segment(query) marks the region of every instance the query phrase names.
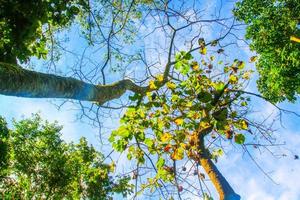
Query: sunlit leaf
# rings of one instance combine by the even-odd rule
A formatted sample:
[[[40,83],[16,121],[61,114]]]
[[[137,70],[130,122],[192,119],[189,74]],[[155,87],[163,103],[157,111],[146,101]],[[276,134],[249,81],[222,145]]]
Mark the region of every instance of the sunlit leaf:
[[[149,83],[149,85],[150,89],[154,90],[157,89],[157,85],[156,87],[155,82],[154,80],[150,80]]]
[[[184,120],[185,119],[179,118],[175,119],[176,126],[177,125],[179,126],[183,124]]]
[[[232,85],[233,84],[237,83],[238,81],[238,77],[232,74],[231,76],[230,74],[229,81]]]
[[[184,149],[182,147],[178,147],[180,148],[175,149],[172,155],[171,156],[172,159],[175,160],[182,160],[184,157]]]
[[[201,48],[200,48],[199,52],[201,53],[199,54],[206,55],[207,53],[207,48],[205,47]]]
[[[176,88],[176,84],[173,82],[167,82],[167,84],[166,84],[169,89],[174,90]]]
[[[251,63],[256,62],[257,58],[257,56],[254,56],[250,57],[249,63],[250,62]]]
[[[161,141],[161,142],[165,143],[169,142],[172,138],[172,135],[170,133],[166,132],[167,133],[163,133],[160,139]]]

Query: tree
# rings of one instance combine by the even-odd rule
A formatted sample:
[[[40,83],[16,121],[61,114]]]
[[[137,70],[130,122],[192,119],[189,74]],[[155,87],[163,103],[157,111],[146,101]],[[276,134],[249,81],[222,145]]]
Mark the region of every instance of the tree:
[[[39,116],[35,115],[30,119],[25,119],[18,122],[14,122],[14,130],[8,130],[6,122],[1,117],[0,135],[1,147],[0,190],[2,195],[2,199],[101,199],[110,199],[115,194],[121,194],[125,196],[131,193],[131,187],[128,176],[117,179],[111,177],[112,165],[105,164],[103,155],[95,150],[92,146],[89,146],[85,138],[81,138],[79,144],[69,143],[65,143],[60,137],[60,133],[61,127],[54,123],[43,122]]]
[[[212,144],[217,141],[234,139],[235,143],[243,145],[247,134],[251,133],[251,129],[255,128],[253,120],[247,119],[247,98],[239,91],[242,87],[242,82],[249,79],[251,71],[243,70],[245,63],[236,59],[231,65],[224,68],[222,75],[216,75],[210,78],[211,69],[215,66],[214,55],[201,57],[202,64],[195,61],[190,53],[181,52],[177,56],[177,68],[181,74],[180,78],[167,83],[165,87],[159,87],[163,78],[159,77],[151,84],[152,88],[160,88],[148,94],[146,98],[136,96],[132,97],[138,104],[129,108],[122,118],[120,127],[111,134],[110,140],[117,151],[126,152],[129,160],[136,159],[139,173],[144,174],[143,167],[147,170],[152,166],[156,173],[153,177],[147,177],[147,181],[141,186],[140,191],[150,188],[162,187],[169,182],[176,186],[179,199],[181,199],[181,192],[187,191],[188,185],[186,180],[189,176],[188,171],[195,170],[195,175],[201,179],[205,179],[204,175],[198,171],[198,166],[202,167],[207,174],[217,190],[221,200],[231,200],[240,199],[212,161],[217,159],[222,153],[222,149]],[[194,163],[189,169],[185,166],[188,161]],[[204,197],[210,196],[204,192]],[[201,183],[198,190],[201,191]],[[212,137],[214,142],[209,141]],[[153,159],[152,155],[156,155]]]
[[[83,115],[100,126],[105,115],[104,109],[118,110],[129,107],[122,119],[120,128],[111,134],[110,140],[115,150],[122,152],[129,151],[128,159],[134,160],[136,167],[132,172],[136,182],[135,195],[148,192],[166,198],[176,196],[180,198],[191,184],[189,175],[182,179],[181,174],[189,174],[189,170],[195,170],[193,174],[199,182],[199,188],[194,188],[196,195],[208,199],[212,198],[201,186],[206,178],[198,168],[202,167],[213,183],[221,199],[241,199],[214,164],[223,151],[217,144],[225,141],[230,144],[232,139],[244,149],[246,140],[257,139],[254,134],[260,134],[273,146],[272,140],[268,140],[272,129],[264,129],[262,124],[247,118],[249,92],[243,91],[243,87],[249,78],[251,71],[242,71],[245,63],[237,59],[229,58],[225,53],[225,48],[236,45],[238,36],[236,30],[240,27],[231,16],[221,14],[222,3],[219,12],[205,14],[202,9],[202,2],[195,1],[192,5],[184,1],[94,1],[88,1],[87,5],[80,1],[71,1],[62,7],[63,23],[58,22],[55,27],[80,30],[80,37],[76,38],[84,44],[79,55],[76,49],[72,51],[63,46],[65,40],[60,38],[61,34],[46,27],[53,22],[50,6],[60,7],[58,2],[45,3],[44,11],[49,17],[32,28],[29,40],[20,50],[24,55],[5,49],[14,49],[15,42],[8,43],[3,52],[4,56],[0,63],[0,93],[6,95],[39,98],[61,98],[75,100],[81,109]],[[57,72],[57,64],[63,54],[71,54],[76,62],[72,68],[61,65],[71,77],[63,76]],[[48,59],[41,72],[25,67],[32,56]],[[46,54],[26,51],[37,44],[44,36],[36,33],[40,28],[48,33],[42,49],[47,49]],[[3,27],[15,26],[10,20],[5,20]],[[182,161],[193,163],[188,171]],[[74,10],[71,16],[64,16],[68,9]],[[204,33],[206,28],[212,26],[210,35]],[[143,170],[149,173],[149,179],[143,178]],[[131,90],[130,99],[122,95]],[[148,43],[152,34],[154,44]],[[5,19],[13,18],[10,14]],[[33,14],[39,17],[43,15]],[[118,98],[120,103],[115,102]]]
[[[300,3],[296,0],[281,0],[277,1],[267,0],[258,0],[256,1],[244,0],[237,3],[234,13],[238,20],[243,21],[247,26],[246,38],[251,40],[250,46],[252,50],[257,52],[259,56],[256,66],[260,76],[258,82],[258,89],[267,99],[273,102],[279,102],[287,99],[288,100],[294,102],[296,99],[296,95],[299,94],[300,79],[299,74],[300,63],[299,59],[300,53],[300,43],[295,39],[300,37],[300,31],[299,27],[300,21],[299,15],[300,9]]]
[[[39,73],[27,70],[17,65],[17,61],[22,63],[28,61],[31,56],[36,56],[39,58],[46,58],[49,51],[49,42],[54,43],[54,38],[53,34],[56,30],[70,26],[76,16],[81,23],[82,30],[90,29],[96,25],[84,18],[88,17],[98,18],[106,15],[104,14],[99,16],[91,12],[91,8],[88,2],[77,0],[65,2],[63,1],[46,1],[42,0],[36,1],[29,1],[25,3],[21,1],[13,1],[5,0],[1,3],[0,12],[1,21],[0,24],[0,31],[2,34],[0,44],[0,79],[1,83],[7,83],[7,85],[1,84],[1,94],[26,97],[63,98],[92,101],[95,101],[101,104],[113,99],[118,98],[127,90],[138,92],[144,91],[143,87],[139,87],[129,80],[120,81],[110,86],[100,86],[88,84],[77,80],[46,74]],[[137,1],[135,4],[132,0],[129,11],[139,3],[144,3]],[[117,27],[117,23],[123,24],[116,18],[113,22]],[[105,10],[106,3],[101,1],[96,3],[101,3]],[[117,32],[121,31],[125,27],[121,27]],[[43,32],[44,28],[48,31]],[[115,6],[119,6],[117,2]]]

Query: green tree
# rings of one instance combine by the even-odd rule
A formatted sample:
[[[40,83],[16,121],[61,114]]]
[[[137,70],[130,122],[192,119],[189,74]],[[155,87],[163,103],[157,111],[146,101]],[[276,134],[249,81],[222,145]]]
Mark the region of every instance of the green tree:
[[[89,146],[85,138],[81,138],[78,144],[64,142],[60,137],[61,126],[42,121],[38,114],[31,118],[22,120],[14,123],[14,129],[8,130],[7,125],[1,117],[0,131],[1,151],[0,188],[2,199],[99,199],[110,199],[115,194],[128,195],[131,191],[131,186],[129,183],[129,177],[116,178],[112,178],[112,166],[108,165],[103,162],[103,155],[95,150],[92,146]]]
[[[240,198],[214,164],[223,151],[216,143],[225,141],[232,144],[232,140],[243,147],[246,141],[252,138],[251,129],[256,129],[258,125],[247,119],[248,99],[242,90],[245,82],[249,79],[250,71],[242,71],[245,63],[239,60],[235,60],[229,64],[224,48],[236,42],[226,38],[232,36],[239,25],[229,17],[222,17],[220,13],[210,18],[203,17],[202,1],[196,1],[192,4],[187,4],[183,1],[173,2],[174,1],[122,0],[111,1],[95,0],[86,5],[80,1],[70,1],[66,4],[59,1],[46,1],[44,10],[47,14],[46,20],[33,25],[27,25],[31,28],[27,43],[19,47],[12,33],[23,33],[16,30],[11,31],[9,27],[14,27],[16,23],[7,20],[2,23],[1,28],[8,31],[2,42],[4,55],[0,63],[0,94],[13,96],[37,98],[62,98],[90,102],[78,102],[85,116],[101,125],[102,109],[118,109],[131,105],[122,119],[120,128],[111,134],[110,141],[116,151],[128,152],[128,159],[135,160],[138,166],[133,173],[136,183],[135,196],[148,190],[153,194],[181,197],[181,193],[188,189],[180,182],[185,179],[180,175],[189,175],[188,171],[193,170],[199,182],[196,195],[208,199],[212,199],[201,186],[206,176],[197,169],[203,167],[218,192],[221,199],[230,200]],[[79,57],[75,52],[71,52],[78,63],[71,69],[72,77],[63,77],[56,74],[51,74],[47,71],[43,73],[29,69],[16,63],[25,63],[35,56],[46,59],[55,64],[53,57],[55,47],[60,47],[63,53],[70,53],[69,51],[55,42],[56,31],[59,27],[65,30],[72,27],[80,30],[80,36],[85,39],[84,43],[90,48],[88,56],[85,49]],[[202,38],[204,28],[213,24],[217,26],[216,30],[219,34],[209,42]],[[118,99],[127,91],[135,93],[130,99],[122,98],[121,106],[113,107],[109,104],[111,100]],[[63,19],[49,29],[53,16],[60,8]],[[42,17],[44,14],[33,14],[38,8],[27,14],[27,9],[20,11],[18,9],[11,12],[21,13],[35,17]],[[43,191],[50,193],[50,184],[60,183],[60,178],[50,183],[45,180]],[[91,195],[100,193],[92,189],[100,182],[92,182],[87,193]],[[20,176],[20,184],[27,186],[32,186],[26,177]],[[56,172],[51,163],[51,156],[43,158],[51,170]],[[153,49],[152,44],[147,44],[148,37],[153,34],[156,45]],[[61,159],[67,159],[61,154],[66,148],[64,144],[60,149],[55,149]],[[68,166],[57,173],[62,173],[59,177],[68,177]],[[37,52],[30,47],[38,46],[43,38],[43,45]],[[32,152],[24,147],[20,153],[26,152],[30,155],[39,151]],[[184,161],[192,162],[193,166],[187,170]],[[271,134],[259,131],[267,141]],[[37,178],[50,177],[46,168],[45,173]],[[4,19],[14,19],[13,14],[6,14]],[[176,191],[169,194],[168,183]],[[68,9],[74,10],[70,16],[65,16]],[[144,174],[149,174],[149,179],[138,178]],[[38,34],[44,29],[49,35]],[[53,195],[65,195],[61,190]],[[33,161],[41,155],[32,155]],[[9,1],[5,6],[10,6],[15,4]],[[52,11],[49,6],[59,7]],[[94,151],[88,151],[88,154],[94,155]],[[158,56],[151,60],[152,54]],[[16,2],[22,6],[24,2]],[[101,52],[96,55],[91,52]],[[144,169],[147,173],[140,172]],[[272,130],[268,128],[260,130]],[[58,162],[58,166],[64,165]],[[27,171],[39,169],[39,167]]]
[[[85,10],[88,6],[85,2],[80,0],[64,1],[47,1],[43,0],[33,1],[28,1],[24,2],[19,0],[15,1],[7,0],[1,0],[0,5],[0,31],[1,35],[0,46],[0,53],[1,61],[11,63],[16,63],[17,59],[21,62],[26,62],[30,56],[36,56],[39,58],[46,58],[48,50],[47,44],[52,36],[50,35],[56,30],[70,25],[74,19],[76,15]]]
[[[299,73],[300,65],[300,43],[290,39],[293,37],[298,38],[300,37],[300,19],[299,15],[300,11],[300,2],[297,0],[244,0],[237,3],[234,13],[238,20],[243,21],[247,26],[246,38],[251,40],[250,48],[258,53],[258,60],[256,66],[259,74],[258,87],[259,91],[269,100],[273,102],[279,102],[286,99],[292,102],[296,100],[296,95],[300,93],[300,77]]]

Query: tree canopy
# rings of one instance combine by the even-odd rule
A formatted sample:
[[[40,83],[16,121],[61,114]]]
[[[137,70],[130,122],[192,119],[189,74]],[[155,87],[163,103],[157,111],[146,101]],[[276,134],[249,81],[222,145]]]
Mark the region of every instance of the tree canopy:
[[[111,175],[114,169],[114,165],[105,164],[103,155],[88,144],[85,138],[81,138],[78,144],[64,142],[61,138],[61,129],[63,128],[55,123],[43,122],[38,114],[31,118],[22,120],[14,123],[14,129],[8,129],[5,119],[1,118],[0,129],[1,158],[0,179],[0,192],[3,199],[108,199],[112,198],[114,194],[128,195],[132,191],[132,187],[129,183],[129,177],[113,178]]]
[[[279,102],[287,99],[288,100],[294,102],[300,91],[300,78],[299,74],[300,64],[300,43],[292,39],[295,38],[300,38],[300,2],[297,0],[280,0],[276,1],[270,0],[244,0],[237,3],[234,13],[238,20],[244,21],[247,27],[246,39],[250,39],[250,48],[258,54],[259,56],[256,66],[259,74],[258,87],[259,91],[269,100],[273,102]]]
[[[1,53],[0,51],[1,60],[6,62],[16,62],[16,58],[21,62],[29,61],[28,60],[30,56],[36,56],[39,58],[47,56],[48,49],[47,44],[50,40],[54,31],[69,25],[78,14],[88,6],[84,1],[46,1],[42,0],[34,1],[28,1],[25,3],[22,1],[18,1],[2,0],[0,7],[0,28],[1,36],[0,45]],[[45,31],[46,28],[49,31]]]
[[[287,112],[274,103],[286,100],[295,101],[300,90],[299,73],[299,3],[295,0],[244,0],[228,4],[233,10],[233,15],[223,11],[223,1],[218,3],[215,10],[207,10],[202,1],[120,0],[107,1],[101,0],[84,1],[80,0],[62,1],[54,0],[22,1],[0,0],[0,94],[19,97],[63,99],[59,108],[68,101],[79,110],[79,118],[86,120],[99,129],[101,136],[108,140],[105,144],[111,152],[97,152],[83,137],[78,144],[64,142],[60,137],[61,126],[41,121],[39,116],[15,122],[12,129],[8,128],[4,119],[0,118],[0,167],[0,190],[6,198],[51,199],[110,199],[116,194],[135,198],[139,195],[156,195],[164,199],[183,198],[190,196],[211,200],[213,196],[205,184],[208,179],[212,182],[221,200],[237,200],[241,198],[216,166],[218,158],[224,154],[223,144],[236,147],[249,153],[248,148],[267,148],[275,145],[272,124],[268,124],[266,118],[260,121],[251,115],[251,96],[268,101],[281,111]],[[113,177],[114,162],[105,165],[106,156],[119,153],[126,156],[130,163],[121,177]],[[259,74],[258,87],[260,95],[245,89],[254,71],[249,68],[250,63],[254,63]],[[247,46],[250,41],[250,48],[258,55],[251,57],[239,56],[237,50],[241,48],[241,42]],[[246,25],[246,39],[240,39],[241,35]],[[120,121],[119,128],[115,127],[115,115]],[[113,119],[107,128],[103,121]]]

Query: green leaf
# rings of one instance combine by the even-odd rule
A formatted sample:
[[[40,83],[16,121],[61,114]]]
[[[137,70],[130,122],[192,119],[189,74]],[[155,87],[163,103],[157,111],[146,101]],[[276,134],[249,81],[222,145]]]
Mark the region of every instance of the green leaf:
[[[226,85],[222,82],[218,82],[213,85],[216,90],[216,91],[220,92],[223,91],[223,90],[225,86]]]
[[[243,101],[242,103],[241,101],[241,106],[247,106],[249,104],[245,101]]]
[[[154,144],[153,139],[147,138],[144,140],[145,145],[146,144],[148,148],[153,146]]]
[[[161,157],[160,156],[156,164],[157,169],[159,169],[163,167],[165,163],[165,159],[164,159]]]
[[[234,137],[235,142],[238,144],[244,144],[245,140],[245,136],[242,134],[236,134]]]

